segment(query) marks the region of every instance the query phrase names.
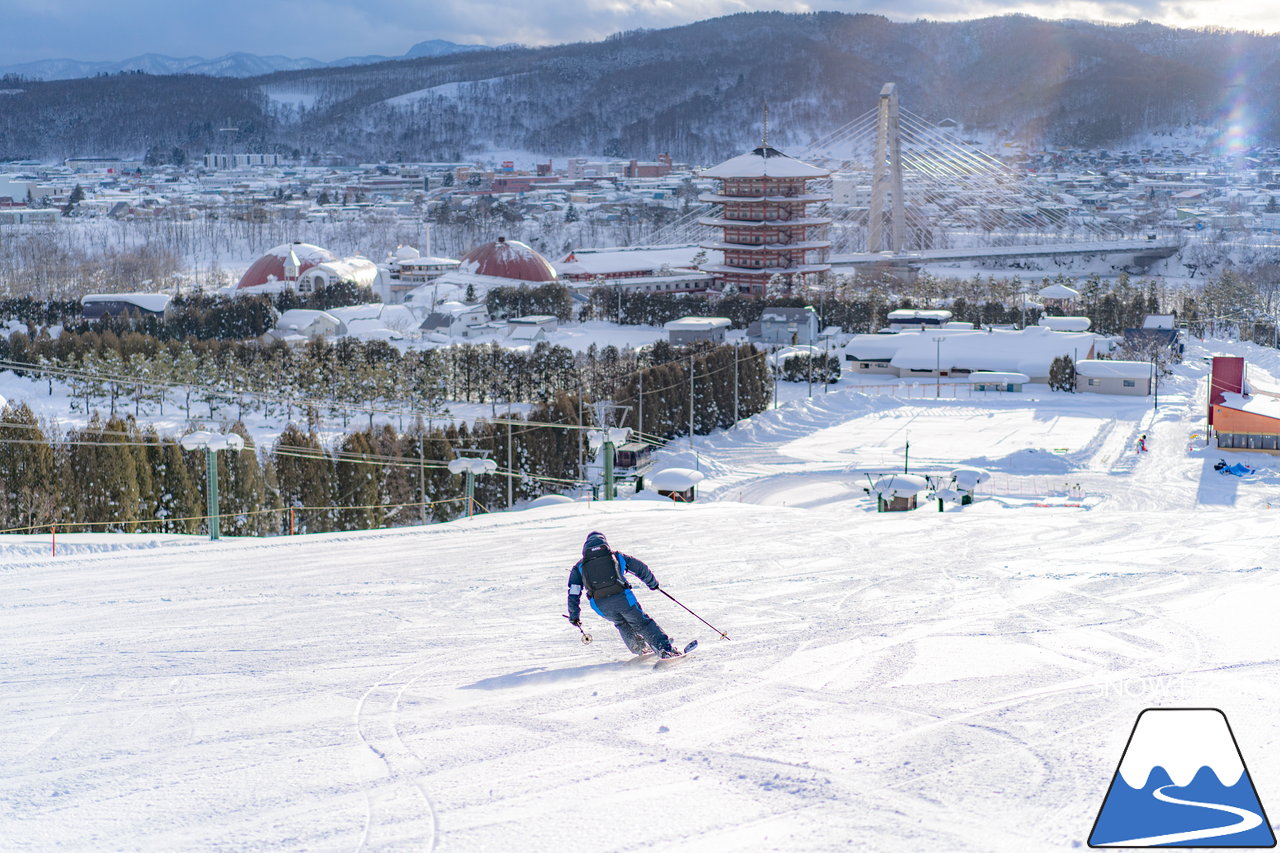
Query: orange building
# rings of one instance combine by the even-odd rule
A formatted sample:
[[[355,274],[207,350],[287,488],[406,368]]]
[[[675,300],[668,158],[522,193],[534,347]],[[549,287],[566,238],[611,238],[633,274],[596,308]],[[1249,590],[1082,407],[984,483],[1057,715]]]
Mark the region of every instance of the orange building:
[[[1212,364],[1210,387],[1209,421],[1212,426],[1218,448],[1225,449],[1280,454],[1280,393],[1254,388],[1246,381],[1244,360],[1237,357],[1215,357]]]

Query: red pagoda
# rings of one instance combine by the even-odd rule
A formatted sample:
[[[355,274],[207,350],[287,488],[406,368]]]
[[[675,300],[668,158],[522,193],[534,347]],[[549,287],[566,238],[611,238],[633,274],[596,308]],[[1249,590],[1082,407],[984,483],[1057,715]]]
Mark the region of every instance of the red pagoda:
[[[810,215],[808,205],[829,200],[830,196],[810,191],[808,181],[828,177],[831,173],[784,154],[767,145],[767,138],[760,147],[703,171],[702,176],[721,180],[720,192],[701,195],[701,201],[722,204],[721,216],[701,219],[699,223],[722,229],[721,241],[702,244],[703,248],[723,251],[723,264],[702,265],[702,270],[716,274],[728,289],[735,287],[742,294],[758,297],[764,295],[773,276],[781,276],[786,289],[796,288],[807,278],[831,269],[825,261],[830,243],[822,238],[830,219]]]

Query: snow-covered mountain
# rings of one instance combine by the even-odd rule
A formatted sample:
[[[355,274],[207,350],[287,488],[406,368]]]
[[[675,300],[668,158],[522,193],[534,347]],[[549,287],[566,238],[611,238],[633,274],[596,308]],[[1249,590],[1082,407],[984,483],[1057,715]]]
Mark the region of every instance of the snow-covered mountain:
[[[333,68],[393,61],[397,59],[447,56],[451,54],[491,49],[482,45],[464,45],[433,38],[416,44],[400,56],[372,55],[347,57],[327,62],[307,57],[293,58],[280,55],[261,55],[244,52],[234,52],[212,59],[196,56],[178,57],[149,53],[117,61],[85,61],[63,58],[0,66],[0,75],[10,74],[33,80],[57,80],[136,72],[154,75],[193,74],[222,77],[252,77],[276,72],[323,68]]]
[[[1108,147],[1140,137],[1193,127],[1222,131],[1247,114],[1253,144],[1280,144],[1280,109],[1271,93],[1280,89],[1280,35],[1178,30],[1151,24],[1120,26],[1013,16],[958,22],[894,22],[875,15],[741,13],[664,30],[628,32],[594,43],[476,51],[379,63],[278,71],[265,78],[134,75],[7,85],[0,117],[0,159],[100,154],[141,155],[152,146],[195,152],[226,144],[226,120],[246,130],[236,141],[267,149],[330,151],[357,159],[455,160],[486,151],[527,151],[549,156],[651,157],[665,151],[678,160],[709,165],[751,148],[759,135],[761,104],[769,103],[771,141],[792,152],[871,110],[885,81],[897,82],[904,108],[931,121],[954,120],[965,134],[1037,144]],[[267,90],[308,93],[310,106],[302,112],[263,95]],[[69,114],[77,117],[71,132],[62,130]]]

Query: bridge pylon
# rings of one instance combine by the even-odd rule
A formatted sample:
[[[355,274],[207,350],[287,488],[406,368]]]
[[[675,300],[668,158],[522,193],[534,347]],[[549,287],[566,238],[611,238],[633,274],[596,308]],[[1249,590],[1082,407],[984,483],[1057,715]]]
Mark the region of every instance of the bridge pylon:
[[[880,94],[876,131],[876,140],[867,231],[867,252],[881,252],[887,248],[895,254],[902,253],[904,239],[905,203],[903,191],[902,144],[901,138],[899,101],[895,83],[885,83]],[[884,246],[884,228],[886,209],[889,217],[889,246]]]

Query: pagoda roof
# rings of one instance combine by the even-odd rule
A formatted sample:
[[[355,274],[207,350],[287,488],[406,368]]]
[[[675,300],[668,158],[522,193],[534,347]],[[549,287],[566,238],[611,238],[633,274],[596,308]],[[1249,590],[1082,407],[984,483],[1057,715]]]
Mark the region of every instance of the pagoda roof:
[[[830,172],[794,158],[767,146],[761,146],[747,153],[739,155],[703,171],[700,176],[714,178],[760,178],[764,177],[785,178],[818,178],[830,176]]]

